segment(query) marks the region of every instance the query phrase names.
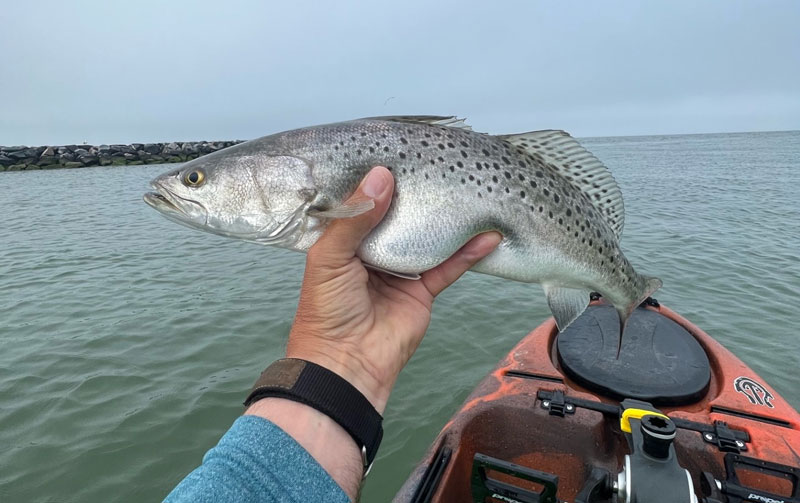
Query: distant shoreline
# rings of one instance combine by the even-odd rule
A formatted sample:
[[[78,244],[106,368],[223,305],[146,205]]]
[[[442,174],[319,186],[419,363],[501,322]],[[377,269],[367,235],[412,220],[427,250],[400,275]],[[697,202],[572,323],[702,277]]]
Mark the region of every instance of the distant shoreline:
[[[235,141],[212,141],[153,143],[141,143],[105,145],[74,145],[30,147],[20,146],[0,147],[0,171],[16,171],[90,167],[95,166],[117,166],[174,163],[184,162],[231,146],[243,142],[238,140]]]

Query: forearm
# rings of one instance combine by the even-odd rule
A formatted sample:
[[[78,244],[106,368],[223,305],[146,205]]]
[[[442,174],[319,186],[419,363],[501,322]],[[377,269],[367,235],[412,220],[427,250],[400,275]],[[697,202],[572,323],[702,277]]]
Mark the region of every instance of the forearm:
[[[307,405],[286,399],[269,397],[262,399],[252,404],[244,414],[261,417],[272,422],[296,440],[327,472],[352,500],[356,499],[363,475],[363,463],[360,450],[351,436],[338,424],[326,415]]]

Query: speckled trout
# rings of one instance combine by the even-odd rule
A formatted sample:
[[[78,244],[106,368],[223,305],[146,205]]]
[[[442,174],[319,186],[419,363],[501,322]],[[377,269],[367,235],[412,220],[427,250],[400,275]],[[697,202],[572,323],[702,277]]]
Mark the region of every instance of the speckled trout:
[[[496,136],[475,132],[456,117],[399,116],[369,118],[293,130],[249,141],[197,159],[154,179],[144,201],[168,218],[186,226],[234,238],[306,252],[332,219],[351,217],[372,209],[371,200],[349,206],[345,202],[371,168],[380,164],[390,169],[395,179],[395,195],[385,218],[364,240],[358,253],[365,266],[409,279],[440,264],[473,237],[485,231],[499,231],[504,237],[497,249],[473,267],[474,271],[519,281],[541,283],[559,330],[566,328],[588,306],[591,290],[601,293],[618,311],[622,328],[633,310],[663,283],[658,279],[637,274],[618,246],[625,221],[622,194],[608,169],[566,132],[551,130]]]

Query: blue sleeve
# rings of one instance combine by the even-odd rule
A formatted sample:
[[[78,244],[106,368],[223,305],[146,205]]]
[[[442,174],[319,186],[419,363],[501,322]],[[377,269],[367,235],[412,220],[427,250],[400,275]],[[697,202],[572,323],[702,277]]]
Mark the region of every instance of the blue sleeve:
[[[259,417],[248,415],[238,418],[216,446],[205,454],[202,465],[189,474],[165,499],[165,503],[204,502],[304,502],[317,501],[349,503],[349,498],[329,475],[303,447],[281,429],[269,421]]]

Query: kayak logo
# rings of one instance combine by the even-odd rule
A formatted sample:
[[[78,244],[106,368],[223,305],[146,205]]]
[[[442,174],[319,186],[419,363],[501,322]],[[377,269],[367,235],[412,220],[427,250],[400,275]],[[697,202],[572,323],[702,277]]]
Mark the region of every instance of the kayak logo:
[[[771,401],[774,397],[765,387],[758,382],[746,376],[741,376],[735,379],[734,384],[735,390],[745,395],[753,405],[766,406],[770,408],[775,408]]]
[[[766,503],[785,503],[785,500],[779,500],[753,493],[750,493],[747,499],[753,501],[761,502]]]

